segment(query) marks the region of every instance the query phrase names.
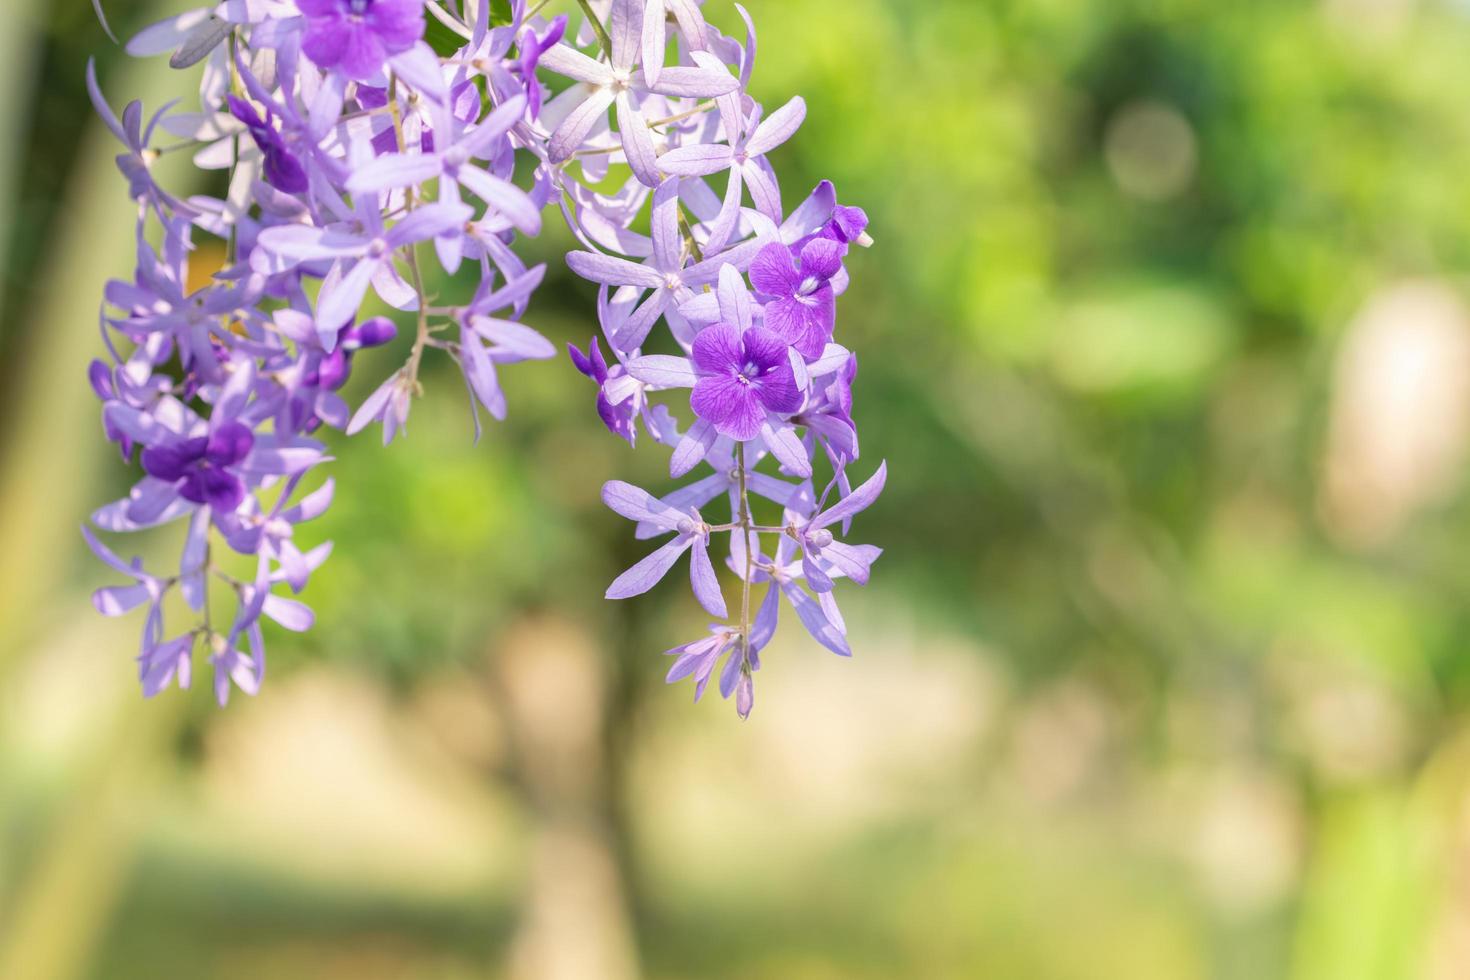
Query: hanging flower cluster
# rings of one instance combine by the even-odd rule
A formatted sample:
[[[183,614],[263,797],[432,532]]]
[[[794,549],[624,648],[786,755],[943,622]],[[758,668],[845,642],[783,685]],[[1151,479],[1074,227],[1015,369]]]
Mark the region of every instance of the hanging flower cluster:
[[[555,356],[553,345],[521,321],[545,270],[516,256],[517,236],[538,234],[544,208],[556,205],[583,248],[566,256],[573,271],[599,284],[599,338],[570,358],[598,387],[596,410],[611,432],[633,444],[640,429],[671,450],[673,478],[705,465],[712,473],[660,497],[614,480],[602,498],[645,538],[672,537],[610,586],[610,599],[646,592],[688,551],[695,598],[720,620],[706,638],[677,648],[669,681],[693,676],[698,698],[722,657],[721,690],[745,717],[753,704],[752,681],[784,600],[819,643],[844,656],[851,653],[832,589],[838,577],[864,583],[880,549],[836,540],[883,489],[884,466],[854,490],[846,472],[859,453],[850,397],[857,359],[833,340],[836,298],[846,288],[848,248],[869,243],[863,211],[839,205],[827,181],[788,214],[768,154],[795,134],[806,112],[799,97],[767,114],[747,93],[757,46],[748,15],[743,42],[707,25],[697,0],[583,0],[580,30],[515,0],[227,0],[150,26],[126,46],[134,56],[169,54],[174,68],[202,67],[197,111],[170,104],[147,120],[137,101],[114,115],[88,66],[88,87],[97,110],[126,149],[117,159],[139,211],[135,277],[107,284],[101,321],[108,356],[90,367],[107,437],[144,472],[129,494],[92,515],[97,529],[122,533],[182,520],[189,528],[178,570],[156,576],[84,532],[91,550],[131,583],[98,590],[93,602],[107,616],[146,606],[139,669],[145,695],[189,683],[196,651],[208,656],[221,705],[234,687],[255,694],[265,671],[261,619],[298,631],[312,626],[312,611],[294,598],[331,549],[297,544],[297,529],[330,506],[334,483],[308,479],[327,458],[323,429],[353,434],[378,422],[385,445],[406,428],[424,356],[448,356],[464,374],[478,438],[481,407],[502,420],[508,407],[496,374],[503,365]],[[161,154],[185,150],[200,169],[220,171],[223,196],[176,197],[154,179]],[[741,585],[740,609],[731,617],[709,552],[714,534],[729,534],[727,566]],[[355,366],[372,360],[384,379],[354,411],[338,394]],[[385,361],[400,329],[393,318],[362,313],[375,296],[413,335],[403,359]],[[650,395],[687,389],[689,426]],[[729,520],[711,524],[701,514],[718,496],[729,499]],[[176,596],[192,613],[188,629],[170,628]],[[754,500],[780,514],[779,523],[757,523]],[[470,279],[461,302],[436,295]],[[223,268],[189,269],[223,250]],[[224,621],[210,591],[234,601]],[[831,474],[815,484],[814,459]]]

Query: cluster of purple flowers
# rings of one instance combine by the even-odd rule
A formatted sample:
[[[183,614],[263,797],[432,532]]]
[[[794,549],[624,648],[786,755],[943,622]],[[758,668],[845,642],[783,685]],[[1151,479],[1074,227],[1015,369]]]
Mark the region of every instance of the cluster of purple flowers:
[[[698,0],[583,0],[580,30],[516,1],[470,0],[226,0],[149,27],[127,45],[132,55],[170,54],[173,67],[202,66],[197,112],[171,104],[149,119],[136,101],[115,116],[88,68],[89,89],[98,110],[126,149],[117,159],[139,212],[134,280],[108,283],[101,322],[108,356],[90,368],[107,436],[144,474],[127,496],[92,515],[98,529],[120,533],[185,520],[188,531],[178,570],[158,576],[120,558],[86,529],[92,551],[133,584],[98,590],[94,604],[109,616],[147,605],[139,669],[145,695],[189,682],[196,649],[209,656],[221,704],[233,685],[254,694],[265,672],[261,619],[298,631],[312,625],[312,611],[294,598],[331,548],[297,546],[296,529],[329,507],[334,484],[313,477],[327,459],[323,428],[354,433],[377,421],[386,444],[406,426],[425,353],[450,357],[464,373],[478,437],[480,406],[500,420],[508,411],[496,367],[555,355],[551,343],[520,321],[545,271],[516,256],[516,236],[538,234],[543,210],[554,203],[583,247],[566,256],[572,270],[600,285],[597,312],[602,337],[571,359],[598,386],[597,411],[611,432],[633,444],[640,427],[671,451],[675,479],[704,464],[713,472],[660,497],[614,480],[602,498],[645,538],[672,537],[611,584],[610,599],[646,592],[688,551],[694,596],[716,618],[708,637],[675,649],[670,681],[693,675],[698,698],[722,657],[720,689],[747,716],[760,653],[772,637],[783,598],[814,638],[839,655],[851,654],[832,589],[838,577],[865,583],[879,549],[835,539],[882,490],[885,467],[854,489],[847,468],[859,455],[850,394],[857,358],[833,340],[836,297],[846,289],[848,248],[869,243],[862,210],[839,205],[827,181],[787,214],[768,154],[795,134],[806,112],[799,97],[767,114],[746,92],[757,52],[753,26],[738,40],[706,24]],[[154,179],[155,161],[174,150],[191,151],[197,168],[227,172],[224,196],[175,197]],[[388,373],[354,412],[338,394],[363,351],[378,347]],[[714,534],[729,534],[727,566],[740,585],[740,606],[732,620],[709,551]],[[477,286],[459,303],[429,293],[431,262],[449,276],[471,266]],[[649,396],[687,388],[690,424]],[[401,343],[393,318],[363,315],[372,297],[413,325]],[[168,628],[164,608],[175,593],[191,617],[187,630]],[[729,499],[729,520],[711,524],[700,513],[718,496]],[[757,523],[755,502],[780,514],[778,523]],[[224,262],[189,269],[222,251]],[[752,592],[769,585],[753,613]],[[817,483],[814,460],[831,472]]]

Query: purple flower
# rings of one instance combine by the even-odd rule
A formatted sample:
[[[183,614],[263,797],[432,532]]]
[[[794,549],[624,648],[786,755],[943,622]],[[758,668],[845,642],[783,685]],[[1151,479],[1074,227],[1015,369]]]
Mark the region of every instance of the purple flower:
[[[711,248],[721,247],[736,226],[739,217],[743,186],[749,186],[753,200],[760,212],[773,220],[779,220],[781,209],[779,185],[765,155],[787,141],[804,121],[806,109],[804,101],[798,95],[759,123],[747,137],[742,131],[744,124],[737,107],[724,111],[725,125],[735,130],[729,144],[694,144],[675,148],[662,155],[657,163],[665,173],[687,177],[702,177],[729,170],[725,200],[713,224],[709,244]]]
[[[750,266],[750,282],[756,290],[770,298],[764,307],[765,325],[809,359],[819,358],[832,335],[835,321],[835,297],[830,281],[840,270],[845,247],[831,239],[819,238],[810,241],[801,249],[799,265],[792,249],[778,243],[767,244],[756,255]]]
[[[736,89],[740,82],[721,67],[671,67],[656,71],[657,83],[652,84],[635,70],[644,27],[643,0],[613,0],[609,13],[608,31],[612,42],[610,64],[594,60],[567,45],[555,45],[541,55],[541,64],[559,74],[591,85],[591,92],[559,125],[546,146],[551,163],[560,163],[576,152],[599,121],[605,120],[608,107],[614,106],[622,149],[633,172],[646,186],[656,187],[660,180],[658,157],[651,130],[634,98],[642,99],[646,93],[703,98],[725,95]]]
[[[825,383],[816,382],[821,376],[816,369],[810,369],[814,380],[812,397],[792,423],[806,427],[809,437],[820,441],[835,466],[840,469],[858,457],[858,438],[855,423],[851,415],[853,403],[851,389],[857,370],[857,356],[849,354],[838,369],[827,376]]]
[[[363,403],[353,415],[346,428],[346,435],[354,435],[374,421],[381,421],[383,425],[383,444],[388,446],[399,431],[405,431],[413,394],[417,383],[405,370],[400,369],[388,377]]]
[[[197,504],[207,504],[225,512],[233,511],[245,496],[245,483],[232,469],[247,457],[254,443],[254,434],[248,427],[235,420],[228,420],[206,436],[184,439],[174,443],[144,449],[141,459],[144,470],[157,479],[173,484],[183,498]]]
[[[335,258],[337,265],[324,281],[317,308],[316,326],[323,346],[329,352],[334,348],[339,330],[355,316],[371,284],[384,300],[404,308],[415,308],[417,299],[393,266],[394,252],[401,247],[426,240],[463,225],[472,212],[464,205],[432,204],[419,207],[387,230],[375,204],[370,210],[360,203],[357,221],[319,228],[296,224],[280,225],[261,232],[256,255],[264,251],[289,264]],[[359,195],[362,200],[372,199],[374,195]],[[262,255],[262,265],[270,261]]]
[[[525,29],[517,42],[518,56],[512,70],[523,82],[528,102],[528,114],[533,121],[539,116],[542,103],[541,84],[534,73],[543,54],[559,43],[564,35],[567,21],[566,15],[560,15],[553,20],[548,28],[539,36],[530,28]]]
[[[416,185],[437,177],[441,206],[459,207],[461,184],[507,218],[513,226],[529,234],[540,233],[540,211],[529,196],[509,181],[470,164],[473,158],[489,159],[503,141],[506,133],[522,118],[526,108],[526,97],[518,95],[495,109],[471,131],[453,140],[451,116],[447,109],[437,114],[435,150],[413,154],[386,153],[357,168],[346,182],[347,189],[357,195]],[[462,223],[435,238],[438,253],[446,271],[453,273],[461,263]]]
[[[250,103],[229,93],[226,98],[232,114],[246,126],[262,153],[263,159],[263,172],[267,182],[278,189],[290,194],[301,194],[307,192],[309,181],[305,170],[289,149],[274,126],[272,116],[268,108],[263,119]]]
[[[297,6],[308,20],[302,50],[311,61],[323,68],[340,68],[349,78],[360,81],[369,79],[379,71],[389,56],[407,51],[424,35],[423,0],[297,0]]]
[[[716,624],[710,626],[710,636],[667,650],[666,655],[677,657],[666,676],[666,683],[674,683],[691,675],[695,682],[695,702],[699,701],[720,658],[728,653],[726,664],[721,673],[720,686],[722,697],[728,699],[733,692],[737,694],[737,712],[742,719],[747,718],[753,707],[753,687],[751,674],[760,667],[758,648],[751,647],[749,654],[744,653],[738,629]]]
[[[631,520],[656,524],[665,533],[674,532],[676,537],[620,575],[606,590],[606,599],[629,598],[646,592],[659,582],[683,553],[692,549],[691,580],[695,596],[712,616],[726,617],[726,607],[708,553],[709,528],[696,509],[690,508],[687,513],[676,510],[659,501],[642,489],[620,481],[610,481],[603,486],[602,499],[609,508]]]
[[[670,177],[654,193],[652,216],[652,254],[648,262],[642,264],[596,252],[578,251],[567,254],[568,265],[581,277],[611,286],[629,285],[653,291],[609,339],[619,350],[632,351],[641,345],[660,316],[695,295],[693,288],[717,282],[725,265],[743,268],[759,244],[753,241],[686,267],[682,239],[678,225],[680,180]]]
[[[138,656],[139,676],[144,697],[151,699],[175,681],[182,691],[190,688],[192,672],[192,654],[196,638],[194,633],[190,632],[168,641],[151,646]]]
[[[757,327],[741,332],[732,326],[716,325],[700,332],[694,342],[692,360],[698,376],[691,398],[691,408],[697,416],[712,423],[719,433],[741,442],[757,437],[770,415],[782,415],[797,411],[802,405],[803,395],[796,382],[786,343],[771,331]]]
[[[781,599],[785,599],[809,634],[823,646],[839,656],[849,657],[853,654],[847,638],[845,623],[830,590],[817,593],[815,598],[799,585],[805,576],[801,561],[795,559],[796,545],[791,537],[783,535],[778,543],[775,559],[762,555],[753,556],[752,583],[770,581],[770,586],[752,624],[751,645],[757,652],[773,637],[778,624]],[[743,574],[744,554],[739,548],[740,535],[732,537],[732,569]]]
[[[850,653],[832,587],[843,577],[864,584],[880,549],[834,539],[881,490],[886,468],[854,490],[847,475],[858,448],[852,413],[853,354],[831,339],[849,244],[872,245],[861,209],[841,206],[826,180],[785,218],[771,152],[799,130],[807,105],[798,95],[769,113],[750,96],[756,29],[742,7],[743,43],[705,22],[700,0],[586,0],[583,27],[568,38],[566,17],[537,17],[545,3],[443,3],[420,0],[224,0],[147,27],[128,47],[129,54],[173,53],[174,68],[202,65],[197,109],[167,106],[150,120],[136,101],[114,114],[88,66],[87,90],[107,126],[126,148],[118,159],[136,206],[136,275],[107,285],[100,326],[108,354],[88,371],[108,437],[142,473],[126,496],[93,512],[93,526],[122,533],[182,520],[187,526],[177,564],[156,573],[120,559],[87,531],[87,544],[119,577],[93,595],[103,615],[146,609],[137,663],[144,695],[191,683],[194,651],[207,658],[220,704],[237,688],[254,695],[265,676],[264,619],[294,631],[312,627],[313,611],[294,598],[332,549],[298,543],[298,529],[330,507],[336,484],[306,485],[325,448],[304,435],[326,425],[354,434],[380,419],[385,443],[402,431],[431,359],[454,360],[467,385],[478,439],[481,407],[503,418],[502,366],[554,355],[553,345],[522,322],[546,270],[517,254],[520,236],[538,234],[546,207],[557,205],[578,243],[567,263],[598,288],[596,339],[570,358],[597,386],[597,412],[609,430],[632,444],[640,421],[652,440],[671,447],[670,474],[677,478],[704,461],[713,471],[657,497],[623,482],[606,483],[602,499],[656,549],[618,576],[605,593],[616,600],[649,591],[687,552],[692,592],[706,611],[729,620],[709,548],[716,534],[729,534],[729,566],[741,584],[740,623],[713,623],[708,637],[674,648],[669,681],[692,676],[697,700],[714,675],[742,718],[753,709],[753,679],[784,602],[828,649]],[[157,183],[156,126],[226,190],[180,201]],[[370,293],[418,321],[398,350],[359,356],[399,334],[388,318],[363,319]],[[383,379],[354,412],[339,393],[354,371]],[[754,497],[784,510],[781,525],[755,524]],[[241,579],[220,545],[254,558],[254,575]],[[812,481],[821,448],[832,472],[819,501]],[[751,587],[771,583],[752,622]],[[447,29],[425,44],[428,13]],[[236,600],[228,629],[220,615],[224,596]],[[429,242],[447,279],[426,268]],[[169,622],[178,610],[196,617],[181,629]],[[721,198],[708,179],[728,170]],[[230,255],[222,270],[208,256]]]
[[[575,345],[568,344],[568,352],[577,370],[598,384],[597,408],[598,414],[609,431],[625,440],[631,445],[635,445],[636,435],[635,421],[639,406],[636,398],[625,398],[620,404],[613,404],[607,393],[608,382],[612,375],[601,351],[598,341],[594,336],[590,343],[587,354],[583,354]],[[620,364],[611,369],[621,377],[626,375],[626,369]]]
[[[833,524],[844,523],[876,501],[886,482],[886,460],[872,477],[838,502],[804,521],[792,521],[785,532],[795,540],[802,555],[803,570],[808,583],[818,594],[833,590],[833,572],[839,572],[861,585],[868,582],[870,565],[882,552],[873,546],[852,546],[836,540],[827,528]]]
[[[323,390],[332,391],[340,389],[350,375],[352,356],[356,351],[381,346],[392,342],[397,337],[397,329],[392,320],[381,316],[371,318],[360,324],[350,324],[339,331],[337,343],[333,350],[322,359],[318,368],[317,383]]]

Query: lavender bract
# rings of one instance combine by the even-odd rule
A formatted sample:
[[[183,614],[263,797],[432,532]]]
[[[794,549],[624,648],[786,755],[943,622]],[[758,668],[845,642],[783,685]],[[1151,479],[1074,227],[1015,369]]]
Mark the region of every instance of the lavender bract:
[[[138,211],[136,274],[107,285],[101,324],[107,355],[87,371],[102,406],[104,436],[143,473],[128,495],[91,515],[97,530],[126,533],[177,521],[186,527],[178,568],[156,574],[118,556],[87,528],[88,547],[128,584],[99,588],[93,602],[105,616],[146,608],[138,665],[144,695],[192,683],[195,653],[206,656],[221,705],[235,688],[254,695],[265,677],[264,620],[293,631],[311,628],[314,615],[296,598],[332,548],[301,543],[304,527],[328,508],[338,488],[320,477],[332,428],[350,436],[378,421],[385,444],[405,431],[425,357],[449,357],[463,372],[477,438],[482,408],[502,420],[510,408],[499,378],[504,367],[555,356],[554,346],[522,321],[545,272],[516,255],[518,238],[540,233],[543,210],[555,204],[581,245],[566,257],[572,271],[598,285],[598,337],[569,351],[574,367],[596,385],[595,411],[612,434],[634,445],[640,428],[671,451],[671,476],[710,471],[659,497],[620,481],[607,482],[602,499],[644,538],[662,542],[608,587],[609,599],[649,591],[687,554],[693,595],[718,622],[705,637],[675,648],[669,682],[693,676],[696,700],[720,666],[720,691],[744,718],[754,706],[753,678],[785,604],[819,643],[842,656],[851,652],[832,591],[842,577],[864,585],[880,549],[837,539],[882,490],[886,467],[854,490],[847,469],[859,456],[852,397],[857,358],[833,339],[850,246],[871,244],[862,210],[841,205],[825,180],[788,214],[770,154],[796,135],[808,109],[798,96],[768,114],[748,94],[756,47],[753,25],[737,40],[706,24],[698,0],[588,0],[579,29],[515,0],[506,9],[487,0],[224,0],[148,27],[127,45],[134,56],[167,54],[176,69],[201,65],[197,108],[173,104],[148,119],[136,101],[115,115],[89,66],[87,87],[102,118],[125,147],[117,160]],[[200,169],[229,171],[225,195],[181,197],[161,187],[152,171],[161,151],[184,148]],[[476,273],[473,295],[458,301],[438,284],[467,265]],[[338,392],[361,369],[378,381],[354,410]],[[197,619],[183,630],[166,623],[174,594]],[[723,563],[740,586],[739,605],[727,603],[717,566]],[[663,349],[679,353],[644,353],[660,323]],[[755,507],[780,511],[779,523],[758,523]],[[830,470],[818,495],[817,464]],[[726,520],[703,516],[728,505]]]

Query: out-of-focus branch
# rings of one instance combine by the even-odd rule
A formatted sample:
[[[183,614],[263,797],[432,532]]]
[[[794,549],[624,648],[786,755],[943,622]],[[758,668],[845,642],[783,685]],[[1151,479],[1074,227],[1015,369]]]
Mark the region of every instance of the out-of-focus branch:
[[[15,221],[21,159],[22,135],[31,118],[25,108],[33,92],[40,42],[41,7],[32,0],[0,0],[0,22],[7,24],[7,29],[0,32],[0,310],[5,302],[5,285],[3,275],[14,236],[24,234]],[[0,319],[0,332],[5,328]]]
[[[30,644],[72,556],[82,551],[77,528],[91,508],[100,503],[97,477],[103,449],[94,398],[85,379],[88,357],[101,349],[95,325],[103,275],[127,276],[131,272],[136,206],[128,199],[125,180],[117,171],[112,136],[96,121],[83,140],[58,226],[50,242],[38,245],[47,251],[39,306],[16,319],[28,327],[14,348],[25,361],[8,418],[0,419],[0,536],[0,621],[7,627],[0,635],[0,672]],[[104,79],[107,90],[137,93],[148,108],[163,104],[178,85],[164,60],[126,61],[122,64],[122,78]],[[171,177],[172,186],[187,195],[193,188]],[[156,4],[160,17],[168,5]],[[164,160],[160,166],[187,162]]]

